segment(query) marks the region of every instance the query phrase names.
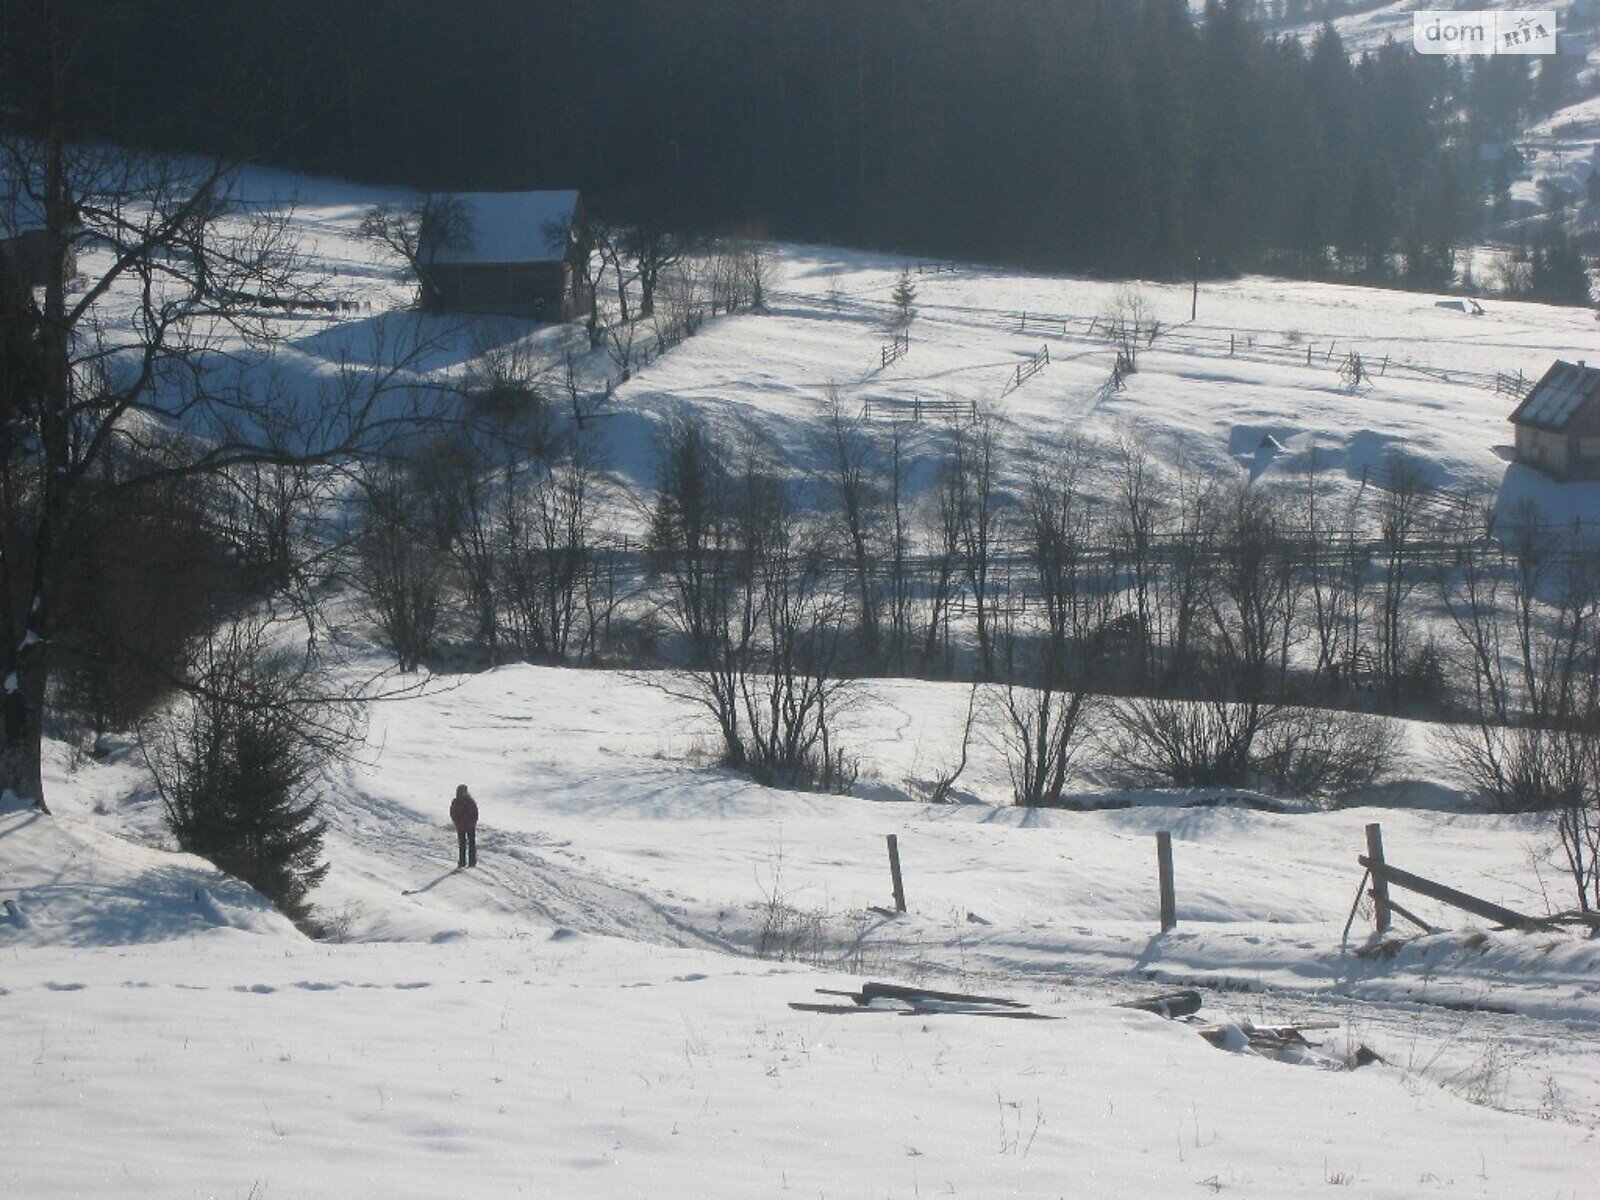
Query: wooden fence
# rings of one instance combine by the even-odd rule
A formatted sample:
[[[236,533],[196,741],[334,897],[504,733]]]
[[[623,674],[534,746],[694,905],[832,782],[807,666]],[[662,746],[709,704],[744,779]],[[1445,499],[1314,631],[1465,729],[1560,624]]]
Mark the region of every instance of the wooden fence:
[[[909,348],[909,336],[907,332],[902,331],[895,334],[891,342],[885,344],[881,349],[880,360],[880,369],[887,367],[905,356]]]
[[[1017,364],[1009,381],[1002,391],[1002,395],[1015,390],[1050,363],[1050,355],[1048,345],[1043,345],[1038,352],[1024,361]]]

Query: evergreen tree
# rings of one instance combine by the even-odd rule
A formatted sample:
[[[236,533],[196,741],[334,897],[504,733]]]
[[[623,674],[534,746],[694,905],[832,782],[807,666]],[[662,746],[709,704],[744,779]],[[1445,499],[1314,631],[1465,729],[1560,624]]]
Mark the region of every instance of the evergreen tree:
[[[915,302],[917,290],[908,269],[903,269],[896,282],[891,297],[894,308],[894,324],[897,329],[904,330],[908,328],[916,316]]]
[[[1565,230],[1557,220],[1546,221],[1545,228],[1532,253],[1529,298],[1547,303],[1563,305],[1589,305],[1592,299],[1591,283],[1582,255],[1571,242]]]
[[[316,787],[322,766],[355,735],[350,713],[336,703],[320,699],[313,663],[268,648],[267,628],[239,619],[206,640],[197,657],[189,697],[145,747],[170,827],[181,848],[206,858],[259,891],[293,919],[305,920],[311,911],[306,897],[328,870],[321,860],[324,830]]]
[[[95,22],[81,47],[88,135],[191,150],[239,150],[293,166],[440,191],[581,186],[593,212],[644,205],[689,234],[763,225],[776,237],[819,238],[1065,268],[1187,276],[1198,251],[1214,270],[1281,264],[1320,272],[1326,247],[1359,239],[1389,252],[1408,225],[1408,201],[1469,112],[1478,141],[1498,139],[1533,99],[1527,59],[1482,59],[1464,84],[1454,62],[1395,44],[1352,58],[1331,25],[1305,39],[1264,37],[1259,0],[1209,0],[1197,20],[1185,0],[1116,0],[975,4],[968,0],[701,1],[692,23],[661,0],[463,0],[448,6],[413,0],[330,6],[317,0],[281,0],[259,9],[197,0],[116,6],[117,21]],[[0,114],[14,106],[27,127],[38,98],[6,89],[28,47],[0,35]],[[223,67],[241,39],[260,47],[262,61],[296,65],[273,73]],[[1286,0],[1281,13],[1292,24],[1334,16],[1339,6]],[[1357,163],[1367,167],[1387,206],[1356,195]],[[1540,67],[1540,95],[1554,95],[1565,64]]]

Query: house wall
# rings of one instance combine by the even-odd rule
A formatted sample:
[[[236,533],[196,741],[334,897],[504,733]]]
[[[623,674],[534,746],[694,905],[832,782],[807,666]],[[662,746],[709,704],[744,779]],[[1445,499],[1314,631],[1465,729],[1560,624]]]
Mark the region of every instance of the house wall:
[[[446,311],[531,316],[552,320],[565,319],[567,308],[567,269],[564,263],[435,264],[428,269],[428,276],[438,294],[438,302]]]
[[[1568,469],[1569,445],[1570,438],[1565,434],[1553,433],[1525,425],[1516,425],[1515,456],[1517,461],[1537,468],[1553,475],[1564,475]]]
[[[1516,429],[1515,459],[1519,462],[1529,465],[1558,478],[1577,479],[1600,478],[1600,431],[1555,433],[1519,425]]]

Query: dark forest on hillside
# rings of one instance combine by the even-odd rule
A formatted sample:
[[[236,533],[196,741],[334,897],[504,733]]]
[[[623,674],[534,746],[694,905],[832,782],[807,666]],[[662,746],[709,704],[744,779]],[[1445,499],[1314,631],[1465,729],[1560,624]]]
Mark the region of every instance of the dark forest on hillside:
[[[1443,285],[1452,273],[1448,249],[1477,233],[1494,189],[1478,148],[1506,137],[1516,119],[1560,101],[1573,86],[1555,67],[1512,57],[1462,62],[1418,55],[1405,43],[1353,57],[1329,28],[1309,44],[1272,34],[1255,0],[1215,0],[1194,20],[1182,0],[581,0],[276,0],[273,4],[178,0],[82,5],[72,106],[82,135],[244,155],[322,173],[443,190],[581,186],[602,212],[694,230],[735,229],[1045,267],[1172,276],[1253,268]],[[0,105],[27,122],[40,100],[29,87],[29,21],[40,0],[0,0]]]

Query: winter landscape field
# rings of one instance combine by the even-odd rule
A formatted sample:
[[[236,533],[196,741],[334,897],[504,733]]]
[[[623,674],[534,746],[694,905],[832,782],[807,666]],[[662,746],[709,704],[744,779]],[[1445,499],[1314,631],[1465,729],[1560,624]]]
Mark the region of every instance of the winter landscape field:
[[[1378,822],[1391,863],[1534,917],[1570,906],[1552,813],[1498,814],[1474,803],[1458,756],[1428,721],[1401,721],[1397,762],[1381,786],[1329,808],[1298,797],[1129,787],[1087,752],[1072,810],[1014,806],[1006,757],[991,729],[965,733],[970,690],[964,682],[863,679],[843,698],[836,736],[860,765],[850,796],[767,789],[715,764],[715,729],[662,671],[513,666],[394,675],[358,605],[345,603],[330,632],[352,677],[384,674],[397,694],[369,706],[364,743],[320,778],[327,872],[310,897],[325,936],[310,939],[249,888],[173,847],[136,741],[48,742],[49,818],[11,800],[0,816],[0,1194],[17,1197],[670,1196],[1589,1196],[1600,1157],[1600,943],[1571,928],[1512,931],[1417,895],[1405,901],[1424,924],[1377,937],[1357,858]],[[784,243],[772,248],[766,311],[719,316],[670,349],[643,337],[624,380],[617,353],[587,352],[574,367],[595,397],[609,527],[620,538],[646,535],[660,429],[689,410],[728,434],[758,434],[803,488],[819,473],[818,433],[832,412],[907,430],[913,486],[928,490],[945,422],[982,409],[1005,431],[1001,489],[1015,493],[1069,441],[1143,446],[1162,471],[1200,469],[1270,486],[1313,460],[1346,498],[1373,487],[1397,448],[1426,464],[1428,485],[1511,512],[1527,499],[1554,525],[1600,520],[1600,483],[1556,484],[1508,460],[1510,401],[1496,383],[1600,352],[1593,311],[1487,299],[1477,316],[1443,296],[1248,276],[1223,283],[1112,283]],[[556,363],[566,329],[429,317],[406,311],[412,290],[356,227],[384,190],[255,170],[242,189],[255,208],[285,212],[337,313],[275,318],[286,338],[270,366],[239,358],[294,394],[418,328],[434,345],[418,379],[446,378],[488,347],[520,343]],[[794,1010],[866,980],[1009,998],[1048,1020],[1007,1020],[973,1006],[877,1002],[839,1013]],[[463,781],[482,805],[479,867],[457,872],[445,806]],[[1118,354],[1100,326],[1133,303],[1151,334],[1123,388],[1105,386]],[[1199,1016],[1178,1021],[1117,1005],[1182,987],[1201,990]],[[1160,931],[1155,834],[1173,836],[1177,925]],[[896,283],[914,279],[916,312],[902,357],[885,361]],[[895,914],[884,838],[898,839],[907,912]],[[942,804],[925,802],[966,741],[971,759]],[[1290,1023],[1307,1032],[1268,1053],[1250,1033]]]

